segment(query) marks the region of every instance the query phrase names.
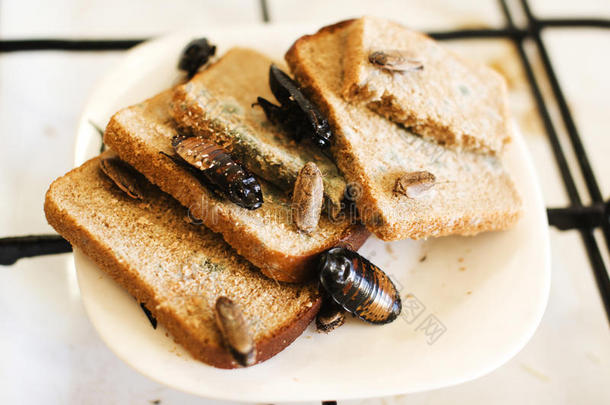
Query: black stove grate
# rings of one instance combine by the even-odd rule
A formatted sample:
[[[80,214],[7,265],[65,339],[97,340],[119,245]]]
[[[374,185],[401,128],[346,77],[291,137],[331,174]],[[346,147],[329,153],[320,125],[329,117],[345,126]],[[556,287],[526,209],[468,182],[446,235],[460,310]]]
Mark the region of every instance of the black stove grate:
[[[600,190],[597,181],[562,91],[556,76],[541,36],[541,31],[546,25],[545,21],[534,17],[527,0],[519,0],[527,18],[527,29],[528,35],[518,38],[513,38],[528,79],[540,115],[543,121],[559,169],[572,206],[577,208],[582,206],[582,201],[572,175],[562,146],[549,113],[533,70],[524,48],[523,41],[527,38],[532,38],[543,62],[545,72],[550,82],[555,100],[559,104],[561,116],[568,132],[572,147],[577,157],[579,167],[587,184],[587,188],[594,203],[603,203]],[[610,279],[598,245],[593,233],[594,227],[579,227],[579,232],[584,243],[600,294],[607,318],[610,322]],[[506,0],[500,0],[500,4],[509,28],[513,28],[514,24],[511,13]],[[603,214],[606,218],[600,222],[610,250],[610,239],[608,215],[608,211],[604,210]],[[588,23],[594,22],[594,27],[610,28],[610,20],[583,20]],[[560,27],[559,20],[554,20],[551,26]],[[569,27],[576,26],[574,21],[562,20],[570,23]]]
[[[594,233],[595,228],[601,227],[606,244],[610,252],[610,204],[604,201],[594,172],[542,38],[541,33],[546,28],[589,28],[610,29],[610,19],[586,18],[558,18],[540,19],[533,14],[527,0],[518,0],[527,20],[526,27],[517,27],[513,20],[511,10],[506,0],[498,0],[506,21],[505,28],[469,29],[428,33],[437,40],[468,39],[509,39],[514,43],[528,80],[533,97],[546,132],[571,205],[566,208],[552,208],[548,210],[550,224],[562,229],[577,229],[584,243],[608,319],[610,322],[610,278]],[[559,108],[562,123],[567,131],[570,147],[574,151],[580,172],[585,180],[587,192],[593,204],[589,207],[584,207],[564,151],[532,67],[531,62],[525,51],[524,40],[533,41],[551,87],[553,97]],[[127,50],[146,39],[130,39],[110,40],[86,39],[76,40],[56,39],[0,40],[0,52],[57,50],[70,51],[102,51]],[[58,235],[42,235],[38,236],[12,237],[0,239],[0,264],[13,264],[18,258],[71,251],[70,245]],[[261,18],[264,23],[271,22],[270,11],[266,0],[260,0]]]

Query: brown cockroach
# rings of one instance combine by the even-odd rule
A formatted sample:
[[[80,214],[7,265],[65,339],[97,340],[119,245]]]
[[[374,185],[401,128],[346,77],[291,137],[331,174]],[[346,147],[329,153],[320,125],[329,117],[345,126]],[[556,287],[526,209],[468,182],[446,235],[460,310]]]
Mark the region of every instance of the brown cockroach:
[[[335,247],[323,253],[320,257],[318,268],[321,285],[332,298],[347,311],[368,322],[376,324],[385,324],[393,321],[401,313],[401,300],[398,292],[393,282],[383,271],[356,252],[346,247]]]
[[[298,229],[306,233],[312,233],[317,228],[321,212],[324,196],[323,194],[324,190],[322,175],[317,165],[313,162],[307,162],[300,171],[295,182],[292,200],[292,205],[295,223]]]
[[[256,351],[252,335],[240,309],[233,301],[226,297],[222,296],[216,300],[215,307],[215,313],[217,325],[220,331],[226,346],[237,363],[245,367],[253,365],[256,361]]]
[[[375,51],[370,54],[368,58],[370,63],[380,68],[391,71],[414,71],[423,70],[423,62],[412,57],[408,52],[400,50],[385,50],[383,51]]]
[[[123,161],[116,157],[109,157],[101,159],[100,163],[100,169],[115,185],[131,198],[140,200],[143,199],[144,194],[141,186],[142,176],[138,173],[133,168]]]
[[[436,184],[436,177],[431,173],[427,171],[416,171],[414,172],[407,172],[398,177],[395,183],[394,189],[394,193],[403,195],[409,198],[417,198]]]
[[[225,196],[234,203],[244,208],[252,210],[259,208],[263,202],[263,197],[261,187],[256,178],[238,162],[224,149],[199,137],[181,137],[177,136],[171,141],[177,156],[166,155],[176,162],[188,168],[199,181],[209,188]]]

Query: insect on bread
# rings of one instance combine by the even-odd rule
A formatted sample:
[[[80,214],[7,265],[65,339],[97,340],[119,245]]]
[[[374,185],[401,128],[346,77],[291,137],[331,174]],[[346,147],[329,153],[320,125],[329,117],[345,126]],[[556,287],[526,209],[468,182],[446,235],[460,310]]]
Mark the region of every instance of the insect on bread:
[[[313,103],[307,99],[294,80],[272,63],[269,72],[269,81],[270,89],[280,105],[280,107],[259,96],[257,102],[263,109],[268,119],[273,123],[279,125],[297,141],[309,137],[313,143],[324,149],[329,147],[332,134],[328,121]]]
[[[436,184],[436,176],[428,171],[416,171],[414,172],[407,172],[400,175],[396,180],[393,191],[397,195],[402,195],[411,198],[416,198],[422,195]]]
[[[140,200],[144,198],[144,192],[142,188],[142,183],[145,181],[139,173],[125,162],[116,157],[108,157],[102,159],[100,162],[100,170],[121,190],[130,197],[134,199]]]
[[[423,62],[415,58],[408,52],[400,50],[384,50],[382,51],[375,51],[370,54],[368,58],[370,63],[381,69],[389,71],[405,72],[410,71],[419,71],[424,69]]]
[[[256,352],[252,336],[249,328],[238,305],[227,297],[221,296],[216,300],[215,307],[215,314],[217,325],[221,333],[224,342],[236,362],[245,367],[253,365],[256,361]]]
[[[300,171],[295,182],[292,200],[292,204],[295,224],[299,230],[309,234],[316,230],[320,217],[324,196],[322,175],[317,165],[313,162],[307,162]]]
[[[198,137],[187,137],[177,136],[172,139],[172,145],[176,154],[173,156],[162,153],[170,158],[175,162],[188,169],[203,184],[214,191],[226,197],[231,201],[241,207],[251,210],[259,208],[263,203],[263,197],[261,187],[257,179],[225,150],[219,146]]]

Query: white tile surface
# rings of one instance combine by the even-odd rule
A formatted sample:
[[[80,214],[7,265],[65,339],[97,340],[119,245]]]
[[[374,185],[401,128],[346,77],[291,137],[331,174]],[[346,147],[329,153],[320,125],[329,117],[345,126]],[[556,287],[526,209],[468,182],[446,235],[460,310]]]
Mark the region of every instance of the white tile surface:
[[[314,20],[326,24],[363,15],[373,15],[383,17],[392,18],[413,28],[425,30],[447,30],[461,27],[466,28],[492,26],[500,26],[503,22],[503,16],[495,1],[450,1],[442,0],[406,1],[380,0],[376,1],[326,0],[309,0],[305,2],[301,0],[268,0],[270,12],[270,19],[277,22]]]
[[[603,31],[591,29],[583,30],[560,30],[555,29],[545,32],[543,37],[561,86],[591,162],[603,195],[608,196],[610,192],[610,142],[608,142],[608,128],[610,128],[610,80],[599,80],[607,75],[610,68],[610,30]]]
[[[37,52],[4,54],[0,56],[0,134],[3,146],[0,150],[0,192],[3,197],[0,202],[0,236],[28,233],[50,232],[51,228],[46,223],[42,209],[44,194],[52,180],[66,172],[72,165],[74,136],[76,129],[77,119],[92,87],[101,75],[121,57],[121,53],[113,52],[91,53]]]
[[[157,399],[163,404],[184,403],[212,403],[162,386],[137,374],[113,355],[98,338],[82,309],[70,255],[23,260],[0,273],[0,403],[91,403],[148,404]],[[535,337],[517,357],[488,376],[463,385],[415,395],[350,402],[355,403],[437,404],[472,403],[599,404],[610,403],[610,332],[578,232],[552,232],[553,281],[548,309]],[[76,120],[95,81],[122,56],[120,52],[89,53],[33,52],[0,55],[0,196],[0,236],[51,231],[42,214],[43,195],[51,180],[70,169]],[[255,22],[260,20],[259,1],[177,1],[172,3],[140,0],[135,2],[58,0],[54,2],[0,2],[0,33],[1,37],[52,36],[143,36],[158,34],[185,26]],[[607,31],[554,31],[544,36],[606,197],[610,191],[608,96],[610,89],[607,54],[610,35]],[[300,21],[316,19],[320,24],[366,13],[390,16],[421,29],[430,30],[469,26],[496,25],[503,23],[494,0],[453,2],[448,0],[364,2],[271,0],[270,13],[273,20]],[[511,85],[511,106],[533,154],[547,205],[564,205],[567,200],[549,148],[511,45],[497,41],[451,44],[454,49],[476,59],[486,60],[507,76]],[[573,12],[610,18],[610,2],[588,0],[580,2],[536,0],[533,8],[540,14],[558,16]]]
[[[529,0],[530,6],[535,14],[540,17],[554,17],[558,18],[565,17],[587,17],[610,18],[610,3],[606,0],[590,0],[568,1],[546,0]]]
[[[58,0],[54,1],[34,0],[24,1],[2,1],[2,11],[0,15],[0,35],[5,38],[36,37],[134,37],[157,35],[184,28],[202,27],[208,25],[241,24],[259,22],[261,13],[258,0],[225,0],[221,1],[203,0],[174,0],[170,2],[161,0],[135,0],[131,1],[113,0]]]

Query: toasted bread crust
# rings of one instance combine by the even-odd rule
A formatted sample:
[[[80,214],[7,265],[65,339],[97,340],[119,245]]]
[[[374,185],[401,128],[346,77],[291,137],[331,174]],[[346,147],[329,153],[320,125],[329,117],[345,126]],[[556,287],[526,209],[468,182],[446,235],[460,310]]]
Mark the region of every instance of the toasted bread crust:
[[[474,204],[476,200],[473,195],[467,196],[467,200],[451,200],[451,186],[442,180],[434,192],[445,193],[435,206],[414,200],[391,198],[391,173],[380,175],[371,169],[371,160],[376,160],[366,138],[373,132],[386,134],[396,141],[410,136],[410,147],[421,148],[421,152],[413,151],[411,158],[422,157],[425,152],[428,156],[445,152],[443,148],[421,140],[370,111],[366,106],[358,104],[348,105],[341,97],[341,79],[333,78],[333,90],[326,87],[328,83],[321,80],[320,75],[329,73],[319,52],[330,52],[341,63],[340,51],[336,49],[316,49],[318,57],[315,61],[307,53],[309,45],[335,36],[348,37],[351,24],[356,20],[347,20],[323,28],[313,35],[306,35],[298,39],[285,54],[285,58],[293,73],[304,90],[327,116],[335,135],[331,149],[337,164],[349,182],[361,186],[357,203],[358,209],[368,229],[381,239],[386,241],[410,238],[415,239],[455,234],[472,235],[485,231],[503,230],[515,225],[521,214],[521,199],[509,176],[500,169],[487,177],[479,176],[480,180],[491,181],[495,186],[486,186],[472,183],[472,187],[485,192],[488,206],[483,206],[481,210],[472,210],[463,205],[465,201]],[[461,158],[475,169],[489,167],[482,157],[469,152],[458,157],[454,151],[446,151],[452,162],[459,162]],[[348,133],[360,131],[351,124],[359,119],[362,125],[367,124],[368,132],[361,134],[359,140],[348,139]],[[442,213],[432,214],[425,209],[426,205],[440,207],[439,202],[449,200]],[[414,170],[430,170],[434,175],[445,174],[451,178],[451,173],[434,170],[423,165]],[[459,202],[462,207],[458,211],[452,204]],[[403,204],[409,209],[398,209],[399,204]],[[418,209],[419,215],[413,214]],[[453,177],[450,182],[457,181]]]
[[[128,271],[128,266],[137,266],[136,263],[121,262],[117,254],[105,240],[82,225],[77,217],[62,205],[61,198],[66,192],[66,183],[79,180],[85,170],[99,163],[99,158],[94,158],[53,182],[46,195],[44,206],[45,215],[50,225],[73,245],[81,250],[89,257],[105,272],[130,293],[138,302],[143,303],[160,323],[165,326],[177,343],[181,344],[195,358],[215,367],[228,369],[238,367],[228,351],[218,342],[199,335],[196,330],[185,323],[185,319],[176,315],[170,306],[163,306],[156,297],[153,287],[136,272]],[[305,306],[289,321],[280,326],[264,339],[256,342],[257,363],[267,360],[285,348],[299,336],[316,315],[321,305],[320,294],[311,295],[312,306]]]

